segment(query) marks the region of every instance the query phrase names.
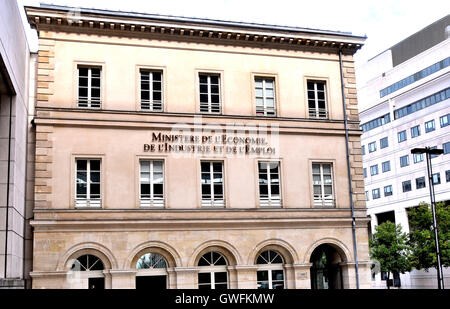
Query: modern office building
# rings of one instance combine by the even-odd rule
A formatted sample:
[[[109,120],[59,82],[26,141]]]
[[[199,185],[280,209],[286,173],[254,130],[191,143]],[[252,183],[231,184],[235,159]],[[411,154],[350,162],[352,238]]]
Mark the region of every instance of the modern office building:
[[[412,155],[410,149],[427,146],[445,149],[443,155],[431,158],[436,201],[450,201],[450,195],[450,50],[450,41],[449,37],[450,15],[447,16],[400,42],[357,68],[359,115],[363,132],[362,139],[364,175],[368,214],[371,219],[372,233],[376,225],[388,220],[402,225],[403,231],[409,232],[407,209],[416,206],[422,201],[430,204],[430,196],[425,155]],[[410,273],[395,277],[395,284],[405,288],[437,288],[436,272],[433,268],[428,272],[415,270]],[[386,284],[379,274],[374,277],[373,285],[385,288]],[[449,271],[444,271],[446,286],[449,287]]]
[[[368,251],[368,221],[366,212],[353,54],[363,45],[365,38],[342,32],[102,10],[42,5],[26,8],[28,20],[39,32],[36,111],[33,121],[36,130],[34,234],[32,279],[34,288],[296,288],[362,288],[370,286],[370,267]]]
[[[31,231],[28,218],[32,216],[32,207],[33,193],[30,199],[26,198],[27,177],[32,178],[27,172],[27,154],[28,150],[27,141],[29,127],[29,88],[33,86],[29,82],[29,76],[33,74],[33,57],[30,53],[25,32],[18,5],[16,1],[0,0],[0,288],[23,288],[27,285],[26,281],[31,265]]]

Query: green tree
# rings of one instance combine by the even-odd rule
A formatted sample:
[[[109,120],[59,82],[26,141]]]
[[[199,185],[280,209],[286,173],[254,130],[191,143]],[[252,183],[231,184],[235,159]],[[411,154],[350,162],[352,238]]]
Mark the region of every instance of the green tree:
[[[401,225],[396,225],[389,221],[381,224],[376,227],[376,231],[369,241],[370,249],[370,255],[372,259],[378,261],[380,265],[380,270],[387,273],[387,278],[386,282],[388,289],[389,287],[388,281],[389,281],[390,274],[395,272],[402,273],[409,272],[412,268],[409,259],[409,255],[408,234],[401,232]]]
[[[413,267],[417,269],[424,269],[435,268],[437,264],[435,241],[432,214],[429,204],[422,202],[418,207],[410,208],[408,211],[408,216],[410,228],[409,238],[409,242],[411,249],[411,262]],[[444,202],[436,203],[436,218],[438,226],[439,236],[439,240],[441,255],[441,263],[444,268],[450,266],[450,246],[449,242],[450,236],[450,206]]]

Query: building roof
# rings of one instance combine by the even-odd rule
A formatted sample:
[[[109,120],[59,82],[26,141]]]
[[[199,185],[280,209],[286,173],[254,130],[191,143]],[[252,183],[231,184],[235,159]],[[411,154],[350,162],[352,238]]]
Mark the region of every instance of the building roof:
[[[43,4],[39,6],[26,6],[26,11],[29,23],[38,30],[57,30],[70,32],[91,31],[101,31],[105,33],[112,31],[122,31],[124,36],[130,33],[157,37],[162,35],[171,36],[175,39],[186,38],[194,38],[212,42],[216,40],[227,41],[237,44],[246,44],[271,45],[281,45],[293,47],[339,49],[352,54],[362,47],[366,37],[353,35],[347,32],[332,31],[286,26],[207,19],[132,12],[115,11],[99,9],[81,8]]]

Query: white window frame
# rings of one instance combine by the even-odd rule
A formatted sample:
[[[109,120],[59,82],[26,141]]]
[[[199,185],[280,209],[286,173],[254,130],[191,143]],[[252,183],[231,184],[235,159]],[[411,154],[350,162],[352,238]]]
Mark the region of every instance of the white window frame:
[[[284,264],[285,264],[283,256],[278,252],[274,250],[264,250],[259,254],[257,258],[264,252],[267,251],[271,251],[276,253],[282,259],[282,263],[277,263],[271,264],[273,263],[269,262],[266,264],[256,264],[257,266],[257,273],[265,271],[268,272],[268,279],[267,281],[269,285],[268,289],[273,289],[273,280],[274,282],[272,271],[281,270],[283,273],[283,289],[286,289],[286,273],[284,269]],[[264,282],[262,281],[258,281],[257,279],[257,286],[259,282]],[[280,280],[274,280],[277,281],[282,281]]]
[[[140,207],[165,207],[165,177],[164,169],[165,167],[164,160],[158,159],[139,159],[139,193]],[[155,196],[154,189],[154,162],[161,162],[162,166],[162,179],[163,193],[159,196]],[[143,174],[142,167],[142,162],[148,162],[150,163],[149,167],[150,169],[149,173],[150,197],[142,197],[141,187],[142,183],[141,175]]]
[[[281,172],[281,165],[280,161],[258,161],[257,167],[258,175],[258,182],[259,202],[261,207],[282,207],[282,195]],[[278,181],[279,193],[278,195],[272,195],[271,188],[271,184],[270,165],[273,164],[277,164]],[[262,195],[260,189],[261,185],[259,181],[260,169],[259,167],[260,163],[266,164],[267,166],[265,170],[265,174],[267,178],[267,184],[264,184],[268,187],[267,190],[267,194]]]
[[[334,195],[335,195],[334,179],[333,174],[333,163],[329,162],[312,162],[312,171],[313,193],[313,203],[314,207],[335,207],[336,204]],[[330,172],[329,176],[331,177],[331,183],[326,185],[331,185],[331,198],[325,195],[325,188],[324,177],[323,166],[328,164],[330,167]],[[318,186],[316,185],[320,185],[321,193],[319,197],[314,191],[314,186]],[[314,170],[313,165],[320,165],[320,170],[319,174],[314,174]],[[320,183],[316,184],[313,177],[318,175],[320,176]]]
[[[198,87],[199,95],[199,112],[207,114],[221,114],[222,112],[221,78],[221,74],[220,73],[198,72],[198,78],[199,84],[198,82],[199,89]],[[219,98],[219,103],[212,103],[212,86],[211,77],[213,76],[218,78],[218,92],[217,94]],[[206,94],[208,97],[208,102],[201,102],[201,94]],[[201,80],[200,76],[206,76],[207,80],[206,84],[201,84]],[[203,85],[207,85],[207,93],[201,93],[201,87]],[[218,111],[213,111],[213,107],[216,107],[217,104]],[[207,111],[202,111],[202,107],[207,107]]]
[[[369,153],[375,152],[377,150],[377,146],[376,141],[372,142],[368,144]]]
[[[140,68],[139,71],[139,107],[141,111],[163,112],[164,108],[164,73],[162,70],[148,69],[144,68]],[[149,97],[148,102],[144,102],[142,98],[142,92],[144,91],[142,88],[142,73],[149,73]],[[157,73],[161,74],[161,79],[160,81],[161,85],[161,89],[158,91],[161,92],[161,100],[154,100],[154,92],[159,90],[154,90],[153,87],[154,79],[152,74]],[[143,108],[144,104],[148,105],[148,109],[147,107]]]
[[[75,161],[75,207],[93,207],[98,208],[102,206],[102,159],[98,158],[76,158]],[[99,198],[91,198],[91,182],[90,178],[91,174],[91,161],[100,161],[100,168],[98,172],[100,173],[100,181],[98,182],[99,186]],[[78,195],[77,186],[78,182],[77,178],[78,170],[78,161],[86,161],[86,198],[79,198]]]
[[[222,256],[225,261],[226,265],[222,265],[214,266],[216,265],[206,266],[198,266],[198,262],[197,265],[198,269],[197,278],[199,273],[209,273],[210,275],[210,286],[213,291],[216,287],[215,278],[215,273],[226,273],[227,275],[227,285],[226,289],[229,289],[230,273],[229,275],[228,268],[228,261],[226,257],[221,253],[216,251],[209,251],[211,252],[207,252],[200,257],[200,259],[206,254],[213,252],[214,252]],[[200,284],[200,282],[196,282],[200,288],[200,285],[206,286],[206,284]]]
[[[307,88],[308,110],[308,114],[309,118],[328,119],[328,113],[327,90],[327,85],[326,81],[321,80],[317,80],[309,79],[306,82]],[[323,84],[324,88],[324,99],[323,99],[325,106],[325,108],[319,108],[319,100],[318,95],[319,91],[317,87],[317,83]],[[309,104],[311,100],[315,101],[314,102],[314,108],[310,108]],[[310,91],[313,91],[314,95],[313,99],[310,99],[309,94]],[[314,87],[313,89],[309,89],[308,86],[309,83],[313,83]]]
[[[102,72],[103,70],[101,66],[89,65],[78,65],[77,68],[77,108],[96,109],[101,109],[102,103]],[[80,87],[85,88],[87,86],[80,86],[80,69],[88,69],[88,77],[87,75],[88,83],[87,90],[88,94],[87,98],[85,98],[88,102],[82,104],[87,104],[87,106],[80,106],[80,101],[81,99],[79,95]],[[99,97],[94,100],[92,96],[92,69],[97,69],[100,71],[99,76],[100,83],[99,88]],[[92,104],[95,103],[95,107],[94,104]]]
[[[425,122],[425,133],[429,133],[434,131],[436,130],[435,121],[433,118],[432,120]]]
[[[277,110],[276,87],[276,81],[275,77],[269,76],[264,76],[254,75],[254,82],[255,100],[256,116],[259,117],[277,117]],[[271,88],[266,88],[266,83],[270,80],[273,85],[272,91],[273,89],[273,97],[266,96],[266,90]],[[261,89],[256,84],[259,79],[262,81],[262,96],[256,96],[257,89]],[[268,108],[267,103],[267,99],[273,99],[273,107]],[[263,103],[262,107],[257,105],[257,100],[262,98]]]
[[[202,160],[200,163],[200,173],[201,187],[200,189],[202,198],[201,203],[202,207],[225,207],[225,188],[224,161],[212,161]],[[221,163],[222,195],[222,199],[215,200],[214,183],[214,172],[215,174],[213,167],[214,163]],[[204,198],[203,189],[203,178],[202,163],[209,163],[209,169],[208,173],[210,178],[210,185],[209,183],[210,191],[210,198]]]

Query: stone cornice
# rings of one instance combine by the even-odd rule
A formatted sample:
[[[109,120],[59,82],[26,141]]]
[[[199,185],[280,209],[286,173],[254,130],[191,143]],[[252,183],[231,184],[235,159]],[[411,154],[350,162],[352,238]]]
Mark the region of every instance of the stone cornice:
[[[39,31],[54,31],[84,33],[89,33],[101,35],[128,36],[137,36],[152,39],[199,41],[203,43],[218,44],[226,44],[252,46],[263,48],[314,50],[330,53],[336,53],[340,50],[347,54],[353,54],[363,46],[366,37],[352,35],[347,33],[299,28],[234,22],[216,21],[200,19],[108,11],[93,9],[84,9],[56,6],[41,5],[41,7],[26,7],[27,18],[31,26]]]

